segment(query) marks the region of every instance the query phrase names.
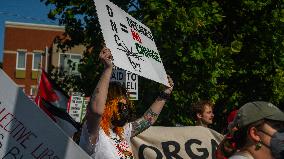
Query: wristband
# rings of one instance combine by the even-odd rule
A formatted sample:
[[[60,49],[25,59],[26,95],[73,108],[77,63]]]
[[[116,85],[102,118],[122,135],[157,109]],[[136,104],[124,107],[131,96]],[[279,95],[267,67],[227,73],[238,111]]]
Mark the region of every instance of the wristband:
[[[163,98],[161,99],[169,100],[171,96],[171,94],[166,93],[163,91],[161,91],[158,97]]]

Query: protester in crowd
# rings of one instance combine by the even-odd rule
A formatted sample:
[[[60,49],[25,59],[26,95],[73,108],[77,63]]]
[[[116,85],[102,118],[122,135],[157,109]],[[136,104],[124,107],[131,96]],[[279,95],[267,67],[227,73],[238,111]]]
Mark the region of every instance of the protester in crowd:
[[[214,114],[213,113],[213,109],[214,107],[212,102],[208,100],[202,100],[192,104],[192,112],[196,121],[196,125],[198,126],[202,126],[207,127],[211,124],[213,123]]]
[[[233,136],[232,140],[234,143],[234,149],[236,152],[228,159],[283,159],[284,157],[284,113],[279,109],[271,103],[260,101],[256,101],[254,102],[250,102],[244,105],[239,109],[235,118],[233,122],[229,126],[229,131],[231,131]]]
[[[165,88],[150,107],[144,114],[142,117],[130,123],[130,113],[133,108],[130,103],[127,92],[124,87],[117,83],[110,83],[110,79],[112,74],[112,70],[113,66],[111,58],[112,58],[110,50],[104,47],[101,51],[99,56],[104,64],[104,70],[98,83],[95,89],[86,113],[86,121],[83,125],[80,140],[80,146],[92,157],[98,159],[122,159],[126,158],[128,159],[133,158],[130,142],[130,138],[137,135],[151,126],[156,120],[167,100],[168,100],[173,89],[173,81],[169,77],[169,85],[172,87]]]
[[[227,159],[229,155],[230,157],[234,152],[238,151],[235,148],[235,143],[233,139],[232,133],[237,130],[237,129],[236,125],[235,127],[230,129],[230,132],[225,135],[224,138],[218,146],[217,150],[215,152],[215,158],[218,159]],[[237,114],[238,109],[234,109],[234,110],[230,112],[227,118],[227,123],[226,130],[229,125],[232,125],[232,123]]]

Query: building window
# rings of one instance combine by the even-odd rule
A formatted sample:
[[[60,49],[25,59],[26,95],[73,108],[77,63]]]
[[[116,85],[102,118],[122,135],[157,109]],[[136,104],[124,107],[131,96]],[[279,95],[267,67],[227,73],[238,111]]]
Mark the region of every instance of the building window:
[[[37,86],[33,85],[32,84],[30,91],[30,96],[36,96],[37,90]]]
[[[24,51],[18,51],[17,54],[17,58],[16,65],[17,63],[16,69],[18,69],[25,70],[26,68],[26,52]]]
[[[82,55],[74,54],[60,54],[60,62],[59,64],[60,72],[63,73],[78,75],[80,74],[78,70],[78,64],[79,64],[82,57],[80,56]]]
[[[33,56],[32,70],[36,71],[40,69],[41,68],[42,60],[42,54],[40,53],[34,53]]]

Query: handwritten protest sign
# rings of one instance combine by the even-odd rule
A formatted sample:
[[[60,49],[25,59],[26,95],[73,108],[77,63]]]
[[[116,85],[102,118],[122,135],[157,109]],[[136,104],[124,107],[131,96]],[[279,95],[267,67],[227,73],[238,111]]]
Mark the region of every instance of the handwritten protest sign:
[[[78,92],[73,92],[70,98],[71,98],[70,102],[70,106],[68,112],[71,117],[77,122],[80,122],[81,118],[81,114],[83,105],[84,99],[82,95],[82,93]]]
[[[71,96],[70,97],[70,103],[68,108],[68,112],[71,117],[77,122],[80,122],[80,124],[85,116],[86,112],[86,108],[88,104],[90,99],[89,97],[85,97],[82,93],[78,92],[73,92]]]
[[[144,77],[166,85],[168,85],[167,76],[160,56],[156,47],[153,36],[149,28],[135,19],[120,8],[115,5],[107,0],[94,0],[95,3],[99,20],[106,45],[111,51],[113,56],[113,61],[114,65],[118,67]]]
[[[21,88],[17,87],[15,83],[0,69],[0,158],[7,159],[42,159],[46,158],[53,159],[91,159],[77,144],[73,142],[71,138],[67,137],[65,133],[37,106],[24,93]]]

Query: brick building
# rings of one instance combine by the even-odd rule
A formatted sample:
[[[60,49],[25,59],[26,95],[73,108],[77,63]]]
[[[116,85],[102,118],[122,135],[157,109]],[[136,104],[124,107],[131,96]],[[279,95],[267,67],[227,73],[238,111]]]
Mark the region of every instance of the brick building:
[[[60,50],[57,49],[54,43],[54,39],[64,33],[64,27],[53,25],[48,25],[28,23],[9,22],[5,22],[4,46],[3,59],[3,69],[8,75],[13,80],[22,88],[27,95],[34,96],[37,88],[37,80],[40,74],[40,68],[43,68],[47,71],[49,67],[53,66],[62,70],[66,71],[71,70],[68,65],[66,61],[70,60],[78,64],[82,56],[84,48],[81,46],[75,47],[71,49],[64,53]],[[69,73],[78,73],[78,70],[75,70]]]

